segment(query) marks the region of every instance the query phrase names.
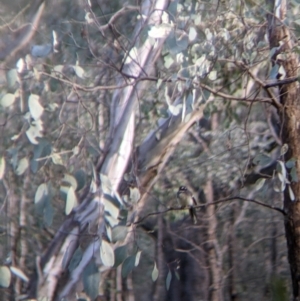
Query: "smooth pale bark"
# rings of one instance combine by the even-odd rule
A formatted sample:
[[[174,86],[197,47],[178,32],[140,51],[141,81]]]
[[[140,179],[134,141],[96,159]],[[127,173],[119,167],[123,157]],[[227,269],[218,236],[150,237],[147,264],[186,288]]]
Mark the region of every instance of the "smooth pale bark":
[[[45,253],[42,257],[37,259],[37,271],[32,277],[29,286],[29,297],[45,297],[49,300],[60,300],[64,297],[68,297],[80,279],[83,271],[92,258],[99,260],[99,252],[102,234],[105,228],[103,198],[101,188],[98,188],[94,193],[90,193],[82,202],[67,218],[56,234]],[[107,176],[110,180],[113,190],[117,190],[131,154],[134,136],[135,110],[138,103],[139,92],[143,87],[143,83],[130,79],[127,87],[115,91],[112,99],[109,134],[104,148],[106,153],[101,169],[101,173]],[[138,79],[142,73],[151,74],[154,63],[162,49],[164,38],[158,39],[153,46],[149,38],[140,46],[138,36],[142,26],[159,24],[164,10],[169,2],[165,0],[145,1],[141,4],[141,13],[144,17],[137,24],[132,39],[135,43],[131,48],[135,48],[136,58],[124,66],[123,73]],[[85,248],[82,258],[76,268],[64,277],[64,272],[78,246],[80,237],[86,237]],[[118,85],[123,86],[125,82],[121,77],[116,80]],[[93,225],[93,233],[90,233],[90,225]],[[94,239],[95,235],[99,238]]]

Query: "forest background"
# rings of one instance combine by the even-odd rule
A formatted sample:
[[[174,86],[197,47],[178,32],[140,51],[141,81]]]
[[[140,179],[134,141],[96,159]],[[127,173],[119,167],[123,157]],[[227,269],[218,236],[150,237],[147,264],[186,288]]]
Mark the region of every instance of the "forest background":
[[[255,1],[251,0],[173,1],[161,0],[121,1],[85,0],[67,1],[2,1],[0,11],[0,270],[1,300],[214,300],[299,300],[300,290],[300,186],[298,182],[300,157],[298,60],[300,27],[299,0]],[[176,199],[178,188],[185,185],[197,199],[197,224],[193,224],[188,214],[188,208],[181,208]]]

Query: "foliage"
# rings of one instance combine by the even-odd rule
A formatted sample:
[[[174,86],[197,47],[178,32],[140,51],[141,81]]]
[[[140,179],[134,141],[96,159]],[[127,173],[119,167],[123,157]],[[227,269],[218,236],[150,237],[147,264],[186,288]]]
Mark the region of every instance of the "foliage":
[[[44,252],[56,233],[62,231],[61,225],[76,218],[84,223],[68,230],[80,239],[76,246],[62,246],[62,266],[72,274],[81,268],[88,250],[93,250],[83,269],[83,286],[86,294],[93,299],[106,293],[103,287],[111,285],[110,290],[118,289],[113,282],[115,269],[126,280],[133,276],[136,295],[146,289],[141,280],[145,275],[156,284],[156,296],[166,297],[186,275],[179,260],[184,252],[198,267],[201,278],[207,272],[199,253],[205,253],[210,272],[225,280],[209,283],[222,295],[227,296],[230,286],[244,300],[268,298],[279,288],[285,296],[288,271],[285,242],[278,212],[282,206],[282,192],[287,191],[292,201],[296,199],[292,184],[298,182],[296,157],[285,162],[284,156],[288,151],[287,144],[280,147],[277,111],[279,107],[277,94],[265,84],[275,81],[284,70],[270,60],[279,46],[269,49],[265,14],[268,9],[264,3],[219,1],[173,1],[161,9],[161,21],[154,24],[149,16],[142,13],[144,1],[138,6],[134,3],[86,1],[67,1],[63,7],[59,2],[47,7],[41,19],[39,29],[32,39],[32,49],[28,45],[3,61],[0,94],[0,122],[1,126],[0,165],[1,216],[1,256],[8,259],[2,261],[0,285],[4,287],[14,286],[16,296],[24,292],[28,276],[36,269],[35,258]],[[206,239],[198,244],[187,233],[194,230],[186,221],[186,210],[180,210],[175,203],[177,188],[186,182],[199,198],[198,213],[202,218],[196,239]],[[142,181],[143,175],[154,166],[149,158],[158,158],[159,154],[167,154],[157,165],[162,166],[149,181]],[[292,1],[287,22],[298,30],[298,6]],[[172,245],[172,255],[161,255],[159,237]],[[152,62],[142,57],[145,45],[156,53]],[[81,212],[93,202],[101,205],[89,211],[90,219]],[[19,18],[15,7],[13,26],[31,13],[26,11]],[[116,153],[126,161],[120,168],[120,158],[113,159]],[[212,200],[208,195],[209,182],[213,186]],[[162,212],[165,226],[157,226]],[[216,201],[213,213],[208,210],[212,202]],[[160,283],[164,283],[163,293],[158,293]],[[2,25],[8,30],[9,18]],[[215,260],[219,269],[213,271]],[[141,234],[139,227],[148,232]],[[92,198],[101,190],[100,196]]]

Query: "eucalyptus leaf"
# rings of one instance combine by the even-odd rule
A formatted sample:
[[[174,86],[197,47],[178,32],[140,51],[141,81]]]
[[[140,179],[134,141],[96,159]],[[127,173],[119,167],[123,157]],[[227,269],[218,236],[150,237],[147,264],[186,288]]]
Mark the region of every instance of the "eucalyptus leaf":
[[[52,150],[51,144],[45,139],[41,138],[38,144],[34,145],[33,152],[33,157],[30,163],[31,171],[34,173],[36,173],[40,167],[41,166],[44,164],[45,164],[46,159],[41,160],[37,160],[40,159],[42,157],[46,157],[50,155]]]
[[[29,97],[28,101],[28,105],[30,112],[31,115],[34,120],[36,120],[40,119],[44,111],[44,109],[42,105],[40,104],[39,100],[39,96],[34,94],[31,94]]]
[[[158,269],[157,268],[156,262],[154,262],[154,267],[153,269],[151,277],[152,275],[152,281],[154,282],[158,279],[159,273]]]
[[[81,169],[80,169],[76,171],[74,176],[76,180],[77,184],[77,188],[76,191],[79,191],[80,190],[85,186],[87,178],[86,180],[86,176],[87,177],[85,172]]]
[[[295,196],[292,189],[290,185],[288,185],[289,196],[290,196],[291,201],[294,201],[295,200]]]
[[[260,190],[263,186],[265,182],[266,179],[265,178],[261,178],[257,180],[255,184],[255,191],[256,191]]]
[[[117,219],[119,215],[119,208],[117,207],[110,201],[105,197],[104,199],[104,203],[105,211],[109,213],[113,218]]]
[[[54,210],[52,205],[50,201],[50,197],[47,197],[45,200],[44,213],[43,218],[43,222],[44,220],[45,225],[49,227],[52,226],[54,214]]]
[[[274,160],[270,157],[261,153],[257,155],[256,155],[253,160],[253,164],[258,165],[266,166],[267,165],[271,164],[273,161]]]
[[[122,241],[126,238],[128,231],[128,227],[124,226],[117,226],[112,229],[112,241],[115,242]]]
[[[270,72],[269,79],[272,80],[278,79],[277,78],[277,77],[279,69],[279,65],[277,64],[275,64],[272,68]]]
[[[50,44],[46,44],[42,45],[33,45],[31,49],[31,55],[34,57],[45,57],[49,55],[52,51],[52,45]]]
[[[295,165],[294,168],[293,166],[290,172],[290,174],[292,182],[293,182],[297,183],[298,181],[297,169]]]
[[[128,257],[124,260],[124,261],[122,265],[122,269],[121,273],[123,278],[126,278],[131,271],[132,271],[135,266],[136,255],[132,255]]]
[[[95,300],[99,293],[100,274],[98,269],[94,261],[95,260],[91,260],[84,270],[81,278],[83,282],[84,290],[86,293],[91,299],[91,300]]]
[[[135,267],[137,267],[139,263],[142,251],[140,249],[136,254],[135,263]]]
[[[115,256],[115,262],[114,267],[116,267],[120,265],[125,259],[127,255],[127,245],[123,245],[123,246],[118,247],[114,250]]]
[[[138,188],[136,187],[132,188],[130,188],[130,199],[132,203],[137,203],[139,201],[140,197],[140,193]]]
[[[29,165],[29,162],[27,158],[25,156],[24,158],[20,159],[17,165],[16,171],[15,171],[17,175],[22,175],[27,169]]]
[[[19,269],[15,267],[11,266],[10,265],[10,269],[12,273],[24,281],[27,282],[29,281],[29,279],[22,270]]]
[[[2,155],[0,158],[0,180],[4,179],[2,178],[4,177],[6,164],[5,159]]]
[[[212,71],[208,74],[208,78],[212,81],[216,80],[217,78],[217,71],[214,70]]]
[[[194,41],[195,40],[197,36],[197,32],[195,28],[194,27],[190,27],[189,32],[189,39],[190,41]]]
[[[69,271],[71,272],[77,267],[80,262],[82,258],[83,254],[81,247],[79,246],[74,253],[70,261],[68,268]]]
[[[110,243],[105,240],[102,240],[101,246],[100,249],[100,257],[104,266],[110,267],[114,266],[115,260],[114,252],[113,248],[112,248]]]
[[[291,168],[295,166],[296,162],[296,159],[294,158],[292,158],[288,160],[285,164],[287,168]]]
[[[32,144],[37,144],[40,142],[36,139],[43,136],[42,132],[43,130],[43,124],[41,120],[36,120],[31,123],[30,128],[26,131],[26,135],[29,140]]]
[[[6,266],[0,266],[0,287],[6,288],[9,287],[11,280],[11,274],[10,269]]]
[[[105,215],[105,218],[107,222],[108,222],[111,227],[114,227],[118,225],[119,224],[119,220],[111,216],[107,215]]]
[[[171,281],[172,279],[172,275],[170,269],[167,275],[166,282],[166,289],[169,290]]]
[[[174,116],[176,116],[180,114],[182,108],[182,104],[179,104],[175,106],[173,105],[169,105],[168,110],[169,108],[170,113]]]
[[[78,190],[77,189],[77,183],[76,178],[69,174],[65,173],[64,174],[64,179],[63,177],[62,182],[68,183],[69,185],[73,187],[74,191]]]
[[[15,87],[18,82],[18,74],[16,69],[12,69],[8,71],[6,75],[6,79],[7,79],[8,86],[10,89],[15,88]]]
[[[73,209],[74,208],[76,207],[78,203],[74,188],[71,185],[68,190],[66,203],[65,212],[66,215],[69,215]]]
[[[285,181],[286,177],[287,174],[285,165],[283,161],[279,160],[277,161],[280,167],[279,177],[280,179],[280,174],[282,174],[282,178],[281,181]]]
[[[72,66],[76,74],[79,78],[84,78],[85,76],[85,72],[83,68],[77,65],[73,66]]]
[[[8,93],[4,95],[0,100],[0,105],[5,108],[10,106],[13,105],[16,99],[15,95],[10,93]]]

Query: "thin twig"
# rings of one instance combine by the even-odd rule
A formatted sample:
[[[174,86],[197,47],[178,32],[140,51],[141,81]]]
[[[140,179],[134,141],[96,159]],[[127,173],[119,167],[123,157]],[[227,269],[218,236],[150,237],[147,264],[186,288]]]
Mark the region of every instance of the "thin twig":
[[[256,200],[244,198],[244,197],[235,196],[233,197],[225,198],[211,203],[203,204],[195,206],[192,207],[196,208],[200,208],[218,204],[226,202],[235,200],[239,200],[247,202],[254,203],[261,206],[280,212],[282,215],[286,216],[286,214],[284,210],[278,207],[266,204]],[[152,212],[142,217],[137,221],[132,224],[138,224],[140,223],[147,218],[151,216],[162,214],[164,214],[170,211],[179,211],[188,209],[188,207],[184,208],[180,207],[170,207],[167,209],[162,211]]]

